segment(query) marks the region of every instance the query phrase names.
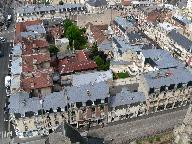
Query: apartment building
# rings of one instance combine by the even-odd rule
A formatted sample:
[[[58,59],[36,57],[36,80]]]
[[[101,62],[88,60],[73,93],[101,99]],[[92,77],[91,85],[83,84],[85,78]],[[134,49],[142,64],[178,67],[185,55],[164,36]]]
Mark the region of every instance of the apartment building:
[[[147,107],[146,106],[146,100],[145,96],[142,92],[138,92],[138,85],[136,84],[130,84],[130,85],[112,86],[110,89],[110,93],[111,97],[109,99],[109,110],[110,110],[108,114],[108,122],[111,122],[126,119],[137,117],[146,114]]]
[[[108,6],[108,2],[105,0],[93,0],[95,1],[91,0],[89,0],[85,2],[85,5],[87,9],[88,14],[89,13],[103,13]]]
[[[78,4],[73,4],[67,3],[69,4],[59,5],[28,5],[20,7],[16,10],[17,15],[16,18],[17,22],[27,21],[30,20],[47,19],[53,18],[55,16],[57,17],[62,16],[69,17],[73,15],[81,14],[86,12],[86,7],[84,5]]]

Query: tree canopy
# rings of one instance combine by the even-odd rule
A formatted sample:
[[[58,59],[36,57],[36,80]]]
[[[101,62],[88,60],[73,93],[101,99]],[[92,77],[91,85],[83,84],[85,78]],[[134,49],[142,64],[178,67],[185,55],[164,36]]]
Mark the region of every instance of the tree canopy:
[[[80,50],[78,49],[83,49],[87,42],[87,40],[85,36],[84,35],[85,30],[83,29],[81,29],[72,22],[71,20],[67,19],[65,20],[64,21],[64,36],[68,38],[69,39],[69,43],[70,47],[75,47],[73,48]]]
[[[48,49],[51,54],[57,54],[59,52],[59,48],[54,45],[49,45],[49,48]]]
[[[59,1],[59,5],[63,5],[65,3],[61,0]]]
[[[98,67],[98,70],[108,70],[110,65],[110,62],[105,59],[107,59],[107,55],[100,51],[98,51],[98,48],[97,43],[93,43],[91,50],[91,55],[90,56],[96,63]]]

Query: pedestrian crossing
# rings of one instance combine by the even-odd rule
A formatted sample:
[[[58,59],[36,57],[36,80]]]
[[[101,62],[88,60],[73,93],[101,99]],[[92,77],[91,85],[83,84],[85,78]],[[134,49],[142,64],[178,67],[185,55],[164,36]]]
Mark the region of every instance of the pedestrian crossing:
[[[5,131],[1,131],[0,134],[0,139],[8,138],[8,137],[12,136],[12,131],[10,132]]]

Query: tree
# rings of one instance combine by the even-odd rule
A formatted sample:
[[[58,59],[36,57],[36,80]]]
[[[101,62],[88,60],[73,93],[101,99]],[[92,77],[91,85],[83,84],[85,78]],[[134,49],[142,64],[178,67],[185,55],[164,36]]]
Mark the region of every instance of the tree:
[[[91,52],[90,56],[93,60],[94,58],[94,57],[98,55],[98,47],[96,42],[94,42],[91,48]]]
[[[84,33],[85,35],[86,31],[86,28],[85,27],[81,29],[82,33]]]
[[[72,25],[68,27],[65,34],[68,39],[69,39],[69,43],[70,47],[75,47],[73,48],[80,50],[78,49],[83,49],[83,47],[87,42],[87,41],[83,34],[82,35],[82,31],[75,25]]]
[[[73,25],[74,25],[72,21],[69,19],[65,19],[63,22],[64,32],[64,36],[66,36],[66,32],[68,28],[69,27]]]
[[[98,54],[94,59],[99,69],[104,63],[104,61]]]
[[[59,52],[59,48],[57,46],[53,45],[49,45],[49,48],[48,49],[51,54],[57,54]]]
[[[63,5],[65,3],[62,1],[63,0],[59,1],[59,5]]]

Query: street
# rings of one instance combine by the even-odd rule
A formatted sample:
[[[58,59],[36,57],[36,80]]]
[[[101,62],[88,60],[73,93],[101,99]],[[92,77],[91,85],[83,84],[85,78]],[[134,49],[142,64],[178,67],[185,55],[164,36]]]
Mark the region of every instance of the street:
[[[173,129],[177,124],[182,122],[186,113],[186,109],[182,109],[175,111],[158,115],[154,115],[153,117],[150,117],[133,121],[117,124],[110,126],[102,128],[97,129],[93,129],[88,132],[88,135],[94,137],[104,138],[106,142],[108,142],[112,144],[118,143],[119,144],[127,143],[131,140],[138,138],[144,137],[145,136],[150,135],[164,131],[168,129]]]
[[[7,129],[8,123],[3,120],[8,118],[6,117],[5,119],[4,109],[7,97],[6,98],[6,93],[5,89],[6,91],[4,84],[4,79],[5,77],[8,73],[8,66],[9,56],[9,52],[11,45],[12,44],[8,42],[6,43],[5,43],[1,45],[0,45],[3,50],[4,54],[4,56],[0,57],[0,86],[1,84],[0,89],[0,99],[1,97],[0,102],[0,139],[5,138],[3,137],[7,137],[7,131],[8,133]]]

